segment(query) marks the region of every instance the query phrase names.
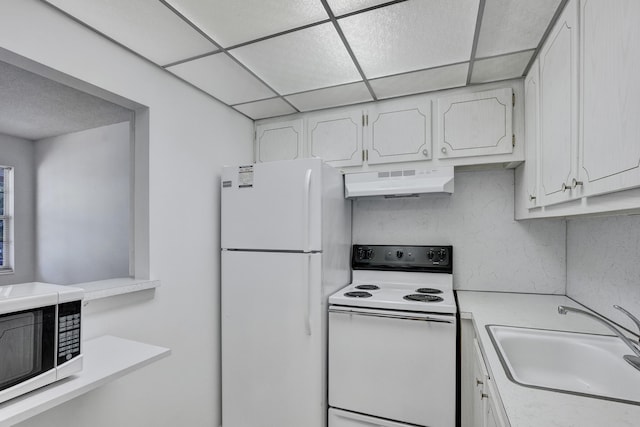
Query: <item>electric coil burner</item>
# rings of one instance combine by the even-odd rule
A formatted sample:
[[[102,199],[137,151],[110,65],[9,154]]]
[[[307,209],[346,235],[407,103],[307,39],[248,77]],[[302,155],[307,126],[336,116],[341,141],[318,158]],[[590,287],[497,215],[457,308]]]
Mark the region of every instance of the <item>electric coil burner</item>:
[[[443,292],[439,289],[431,288],[420,288],[415,290],[415,292],[419,293],[430,294],[439,294]]]
[[[380,289],[379,286],[371,284],[366,284],[364,285],[359,285],[355,286],[355,289],[364,290],[376,290]]]
[[[454,426],[456,422],[456,305],[453,289],[452,246],[410,246],[354,245],[352,259],[352,283],[329,297],[329,406],[328,427],[350,427],[369,425],[404,427],[427,427]],[[404,366],[436,366],[437,369],[405,370],[397,368]],[[398,403],[398,396],[402,396],[402,404]],[[372,372],[371,366],[380,367]]]
[[[424,294],[410,294],[405,296],[402,298],[409,301],[428,302],[440,302],[444,300],[440,297],[434,295]]]
[[[368,292],[362,291],[353,291],[349,292],[345,292],[344,296],[352,298],[367,298],[372,296],[372,294]]]

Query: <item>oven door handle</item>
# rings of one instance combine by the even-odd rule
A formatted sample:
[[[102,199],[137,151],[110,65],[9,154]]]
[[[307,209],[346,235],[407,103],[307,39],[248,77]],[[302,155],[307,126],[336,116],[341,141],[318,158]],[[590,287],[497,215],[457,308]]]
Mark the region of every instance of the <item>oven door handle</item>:
[[[441,323],[454,324],[454,320],[448,320],[426,316],[415,316],[399,314],[383,313],[375,312],[377,313],[350,310],[333,308],[329,308],[329,312],[333,313],[355,315],[365,316],[386,318],[406,320],[424,321],[429,322]]]

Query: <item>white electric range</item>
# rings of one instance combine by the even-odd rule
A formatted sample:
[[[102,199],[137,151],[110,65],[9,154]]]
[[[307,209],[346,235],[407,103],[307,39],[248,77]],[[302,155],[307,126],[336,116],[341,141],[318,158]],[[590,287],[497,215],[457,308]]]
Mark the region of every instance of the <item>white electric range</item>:
[[[353,282],[329,297],[329,427],[351,427],[375,425],[389,427],[427,426],[432,427],[449,427],[456,424],[456,318],[457,308],[453,291],[452,246],[414,246],[354,245],[352,258]]]

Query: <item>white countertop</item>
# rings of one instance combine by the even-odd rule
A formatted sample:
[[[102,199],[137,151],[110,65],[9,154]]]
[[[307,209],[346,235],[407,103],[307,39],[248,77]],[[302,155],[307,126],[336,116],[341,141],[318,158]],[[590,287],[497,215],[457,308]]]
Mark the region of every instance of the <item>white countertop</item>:
[[[609,330],[595,321],[584,316],[576,315],[561,316],[557,312],[557,305],[564,305],[584,308],[565,296],[487,292],[457,291],[461,318],[469,318],[473,320],[479,343],[488,368],[497,388],[508,418],[512,427],[603,427],[632,427],[640,425],[640,406],[525,387],[511,382],[506,375],[485,326],[492,324],[593,333],[611,335]]]
[[[101,337],[85,341],[83,345],[83,370],[75,375],[0,404],[0,427],[10,426],[25,420],[72,399],[165,357],[169,356],[170,349],[106,335]]]

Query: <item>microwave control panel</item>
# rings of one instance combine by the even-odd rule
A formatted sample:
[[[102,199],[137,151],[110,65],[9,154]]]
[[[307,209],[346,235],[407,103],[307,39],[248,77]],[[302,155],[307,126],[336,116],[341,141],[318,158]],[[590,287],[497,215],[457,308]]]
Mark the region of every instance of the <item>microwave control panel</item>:
[[[57,362],[58,366],[66,362],[79,355],[81,351],[81,301],[70,302],[59,304],[58,309],[58,339]]]

